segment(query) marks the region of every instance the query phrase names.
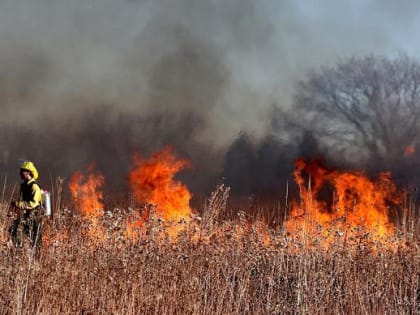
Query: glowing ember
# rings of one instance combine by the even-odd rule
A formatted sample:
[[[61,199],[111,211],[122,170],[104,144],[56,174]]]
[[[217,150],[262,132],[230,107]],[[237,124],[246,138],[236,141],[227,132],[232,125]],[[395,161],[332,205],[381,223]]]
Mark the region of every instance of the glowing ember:
[[[255,225],[255,228],[261,240],[263,245],[267,247],[270,246],[271,242],[271,238],[269,233],[269,229],[268,226],[261,222],[257,222]]]
[[[145,232],[143,231],[144,226],[144,222],[140,220],[131,221],[127,220],[126,223],[126,235],[125,235],[127,239],[133,241],[133,242],[137,242],[139,240],[139,236],[141,232]]]
[[[135,213],[135,218],[131,217],[126,219],[126,225],[125,236],[126,238],[134,243],[138,242],[140,238],[140,235],[145,235],[147,231],[147,226],[146,228],[145,224],[149,218],[149,210],[146,206],[144,210],[142,213]]]
[[[316,160],[309,163],[298,159],[294,176],[301,193],[301,203],[293,205],[290,218],[286,223],[286,228],[292,235],[299,231],[305,233],[308,239],[312,240],[316,239],[325,245],[331,244],[336,237],[352,238],[358,235],[369,235],[370,239],[374,241],[393,235],[394,231],[393,225],[388,221],[388,207],[390,203],[396,205],[400,203],[396,188],[390,178],[390,173],[381,173],[374,182],[360,172],[344,172],[328,170],[322,166],[320,162]],[[320,195],[332,195],[330,202],[322,201]]]
[[[155,215],[160,218],[170,222],[189,221],[191,213],[189,202],[192,196],[187,187],[180,182],[174,179],[174,175],[189,165],[188,161],[177,159],[173,154],[171,148],[166,148],[155,154],[148,160],[143,160],[138,156],[134,156],[134,167],[130,173],[128,178],[130,186],[137,201],[143,203],[148,203],[154,205],[155,209]]]
[[[101,189],[104,183],[104,177],[99,173],[95,172],[93,163],[87,169],[89,175],[85,176],[80,172],[75,172],[71,177],[69,184],[69,188],[77,211],[82,214],[83,217],[91,219],[93,224],[97,222],[97,218],[103,215],[103,210],[104,206],[101,200],[103,196]]]
[[[415,153],[415,147],[412,145],[407,146],[404,150],[404,156],[406,156],[406,157],[411,155]]]

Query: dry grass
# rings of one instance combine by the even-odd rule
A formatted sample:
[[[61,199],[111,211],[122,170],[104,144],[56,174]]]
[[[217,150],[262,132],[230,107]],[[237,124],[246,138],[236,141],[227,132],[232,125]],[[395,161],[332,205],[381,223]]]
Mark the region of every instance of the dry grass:
[[[124,225],[131,212],[118,210],[108,211],[100,223],[105,229],[102,241],[97,242],[88,235],[89,226],[70,211],[60,210],[46,225],[44,245],[35,256],[30,248],[18,249],[8,247],[4,238],[10,219],[2,215],[0,225],[3,235],[0,259],[0,314],[140,314],[296,314],[420,314],[420,254],[415,238],[407,239],[395,250],[391,250],[385,245],[374,252],[368,242],[362,242],[356,247],[349,248],[344,244],[338,244],[328,251],[308,249],[304,245],[292,242],[281,228],[261,233],[261,224],[249,223],[243,214],[231,221],[216,222],[224,202],[220,199],[213,210],[208,208],[202,223],[207,230],[206,235],[195,238],[197,227],[191,227],[181,234],[176,242],[162,239],[159,229],[164,229],[159,221],[151,222],[147,229],[149,233],[134,243],[126,239]],[[272,241],[269,246],[264,245],[264,235],[269,235]]]

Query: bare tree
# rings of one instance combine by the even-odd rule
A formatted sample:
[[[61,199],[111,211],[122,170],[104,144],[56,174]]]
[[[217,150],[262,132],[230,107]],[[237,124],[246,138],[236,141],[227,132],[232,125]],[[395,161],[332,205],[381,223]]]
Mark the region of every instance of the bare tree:
[[[332,67],[323,67],[318,71],[311,72],[306,80],[299,83],[295,97],[293,109],[295,123],[305,130],[311,130],[328,146],[337,150],[350,150],[368,158],[393,161],[402,157],[407,147],[418,142],[416,138],[420,133],[420,63],[416,60],[405,55],[400,55],[395,59],[373,56],[358,58],[351,58],[338,63]]]

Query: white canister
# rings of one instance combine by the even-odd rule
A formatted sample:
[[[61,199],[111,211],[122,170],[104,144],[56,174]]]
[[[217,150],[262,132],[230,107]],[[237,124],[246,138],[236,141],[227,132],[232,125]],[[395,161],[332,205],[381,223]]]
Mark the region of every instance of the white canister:
[[[42,192],[43,200],[43,204],[45,211],[45,215],[47,216],[51,216],[52,214],[51,201],[51,197],[49,192],[44,190]]]

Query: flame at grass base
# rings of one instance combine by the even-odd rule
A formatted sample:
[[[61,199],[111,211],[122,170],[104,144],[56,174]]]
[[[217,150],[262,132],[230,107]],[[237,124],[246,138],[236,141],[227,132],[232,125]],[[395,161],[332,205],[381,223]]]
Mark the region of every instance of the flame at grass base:
[[[89,231],[90,236],[101,238],[103,234],[98,226],[98,218],[103,216],[104,205],[102,201],[103,195],[101,189],[104,183],[104,176],[97,172],[96,173],[94,164],[89,165],[87,170],[88,174],[87,176],[83,175],[80,171],[75,172],[70,178],[69,187],[73,201],[77,211],[81,214],[84,219],[90,221],[91,225]]]
[[[401,205],[400,196],[395,185],[391,180],[390,173],[380,173],[376,180],[371,180],[360,172],[343,172],[326,169],[319,160],[314,160],[307,164],[304,160],[297,160],[294,174],[295,180],[300,189],[301,197],[301,203],[293,203],[290,217],[285,224],[287,231],[293,236],[300,235],[310,242],[316,241],[326,248],[336,241],[338,237],[345,237],[346,241],[356,239],[363,235],[373,242],[385,240],[394,235],[394,225],[388,220],[389,205]],[[320,195],[326,191],[333,197],[330,202],[322,201]]]
[[[149,160],[141,159],[138,155],[134,156],[134,166],[128,177],[129,184],[137,202],[151,204],[153,209],[148,209],[158,218],[176,224],[180,221],[189,222],[192,211],[189,205],[192,195],[186,186],[180,182],[174,179],[175,175],[189,165],[188,161],[176,158],[170,148],[166,147],[161,151],[152,155]],[[178,228],[174,227],[173,231],[169,231],[169,235],[176,236],[178,232]],[[133,226],[140,225],[136,222]]]

